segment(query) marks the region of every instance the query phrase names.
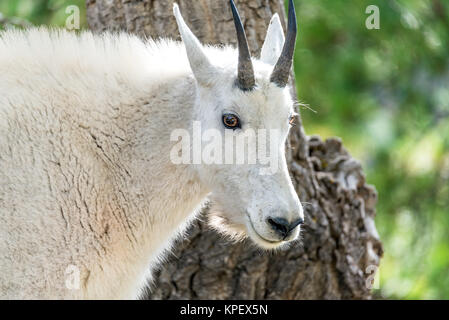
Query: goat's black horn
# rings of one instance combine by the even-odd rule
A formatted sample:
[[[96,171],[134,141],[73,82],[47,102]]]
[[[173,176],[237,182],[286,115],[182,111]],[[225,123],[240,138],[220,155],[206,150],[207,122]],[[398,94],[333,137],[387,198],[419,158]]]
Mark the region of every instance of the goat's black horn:
[[[249,48],[244,28],[237,9],[233,0],[230,0],[230,3],[234,20],[235,26],[237,32],[238,46],[239,55],[238,68],[238,78],[237,80],[239,88],[245,91],[252,90],[255,86],[255,78],[254,71]]]
[[[274,68],[273,72],[270,78],[271,82],[282,88],[286,87],[288,83],[291,69],[293,61],[293,56],[295,48],[297,33],[297,23],[296,14],[293,2],[293,0],[289,0],[288,25],[288,29],[286,38],[284,46],[280,57]]]

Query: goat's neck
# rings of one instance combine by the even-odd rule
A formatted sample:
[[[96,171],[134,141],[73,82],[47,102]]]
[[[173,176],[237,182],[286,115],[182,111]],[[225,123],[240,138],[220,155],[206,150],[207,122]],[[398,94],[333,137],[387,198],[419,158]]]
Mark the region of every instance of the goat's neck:
[[[176,142],[170,140],[171,132],[176,129],[185,129],[189,131],[193,120],[195,95],[195,84],[191,78],[186,78],[162,85],[140,100],[136,110],[129,110],[128,119],[133,119],[126,124],[129,140],[129,145],[120,156],[120,163],[128,164],[116,182],[119,193],[124,194],[124,201],[123,208],[130,207],[126,214],[130,234],[126,237],[136,242],[136,248],[143,256],[147,255],[151,258],[157,258],[161,251],[168,247],[175,236],[185,228],[193,217],[195,210],[202,205],[209,191],[201,184],[193,168],[189,165],[174,165],[170,159],[170,152]]]
[[[169,247],[177,235],[185,229],[205,200],[209,192],[200,182],[195,171],[191,165],[175,165],[170,158],[170,152],[177,141],[170,141],[171,132],[176,129],[185,129],[189,131],[193,120],[196,93],[194,80],[189,75],[170,79],[153,87],[149,84],[143,84],[137,89],[110,90],[107,103],[100,99],[92,113],[75,113],[70,116],[78,122],[77,131],[83,140],[88,141],[88,149],[94,152],[92,163],[102,163],[98,167],[102,172],[96,170],[102,196],[101,203],[91,210],[97,214],[86,217],[92,224],[105,222],[108,226],[105,236],[98,237],[102,247],[106,248],[106,253],[100,260],[87,257],[85,263],[92,273],[89,284],[92,288],[103,287],[106,280],[106,273],[102,270],[109,270],[107,277],[107,292],[123,292],[124,297],[128,298],[141,288],[151,269],[160,258],[163,251]]]

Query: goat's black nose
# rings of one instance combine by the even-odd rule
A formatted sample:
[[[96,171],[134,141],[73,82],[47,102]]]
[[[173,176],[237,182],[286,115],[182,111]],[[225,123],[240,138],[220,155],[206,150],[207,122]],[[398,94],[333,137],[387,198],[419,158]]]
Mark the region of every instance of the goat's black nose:
[[[298,225],[304,224],[304,220],[301,218],[291,223],[290,223],[284,218],[268,218],[267,221],[275,232],[279,234],[284,239],[289,235],[291,231],[295,229]]]

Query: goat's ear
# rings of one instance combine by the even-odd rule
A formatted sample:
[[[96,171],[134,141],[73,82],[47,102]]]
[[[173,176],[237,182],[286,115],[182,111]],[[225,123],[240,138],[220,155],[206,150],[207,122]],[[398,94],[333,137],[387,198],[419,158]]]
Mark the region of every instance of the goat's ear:
[[[285,41],[285,37],[281,22],[278,14],[276,13],[272,18],[269,25],[265,41],[262,48],[261,53],[261,60],[266,63],[270,65],[275,65],[277,62],[281,54]]]
[[[189,62],[194,75],[199,84],[206,86],[208,86],[215,77],[216,69],[210,62],[208,58],[204,52],[203,48],[200,42],[197,38],[192,32],[185,22],[180,12],[178,5],[175,2],[173,9],[174,14],[177,22],[178,28],[185,46]]]

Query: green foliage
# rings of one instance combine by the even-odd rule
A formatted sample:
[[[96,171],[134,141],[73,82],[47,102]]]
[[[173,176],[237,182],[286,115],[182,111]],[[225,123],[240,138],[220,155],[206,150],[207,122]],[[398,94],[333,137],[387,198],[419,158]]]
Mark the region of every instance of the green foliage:
[[[380,289],[375,293],[384,298],[449,298],[449,50],[449,6],[447,2],[410,0],[406,1],[356,1],[296,0],[300,31],[297,48],[295,67],[299,97],[315,111],[301,110],[307,134],[318,134],[324,137],[340,136],[351,153],[363,163],[369,182],[377,187],[379,194],[378,214],[376,222],[385,247],[385,255],[380,267]],[[364,26],[368,15],[364,10],[371,4],[378,5],[380,14],[380,30],[369,30]]]
[[[424,1],[416,0],[362,1],[326,0],[296,0],[300,31],[295,59],[295,69],[300,100],[317,112],[305,108],[301,111],[307,134],[318,134],[324,137],[341,136],[350,152],[364,164],[369,182],[377,187],[379,194],[377,225],[385,247],[385,253],[380,270],[380,289],[376,291],[378,297],[419,299],[436,298],[449,298],[449,52],[449,4],[443,0]],[[86,28],[85,0],[2,0],[0,4],[1,22],[26,27],[27,21],[35,25],[64,26],[68,16],[65,12],[67,5],[77,5],[81,10],[81,25]],[[380,30],[368,30],[365,26],[367,5],[376,4],[380,10]]]
[[[30,25],[64,26],[66,21],[70,14],[66,12],[66,8],[71,5],[76,5],[80,10],[81,26],[86,28],[86,19],[85,0],[0,0],[0,30],[6,26],[11,26],[26,27]]]

